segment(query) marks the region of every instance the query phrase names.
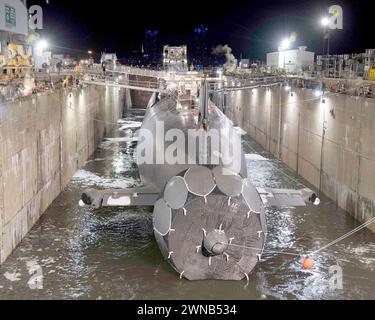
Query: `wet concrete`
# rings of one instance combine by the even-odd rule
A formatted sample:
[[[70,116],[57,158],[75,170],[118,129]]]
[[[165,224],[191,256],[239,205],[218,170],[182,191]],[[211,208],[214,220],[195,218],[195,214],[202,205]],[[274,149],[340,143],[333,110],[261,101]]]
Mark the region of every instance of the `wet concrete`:
[[[225,95],[226,114],[234,123],[242,128],[266,150],[275,155],[280,154],[283,162],[337,203],[339,207],[350,213],[359,221],[363,223],[375,217],[375,150],[373,140],[375,133],[375,99],[342,94],[329,93],[322,99],[316,96],[315,86],[311,89],[301,88],[294,82],[292,92],[279,87],[257,89],[231,92]],[[375,233],[375,223],[368,227]],[[279,123],[281,119],[281,131],[279,135]]]
[[[207,281],[192,282],[181,280],[168,264],[163,261],[153,237],[151,208],[125,209],[102,209],[96,212],[86,208],[79,208],[77,204],[81,193],[87,187],[107,188],[112,187],[127,187],[137,184],[137,171],[134,161],[134,145],[122,142],[103,142],[92,159],[78,172],[65,190],[55,201],[0,269],[0,299],[303,299],[375,299],[375,235],[366,229],[313,257],[316,266],[310,271],[301,270],[299,258],[284,253],[306,254],[319,248],[355,228],[359,223],[340,209],[329,199],[323,198],[320,207],[273,209],[268,211],[269,233],[265,252],[260,263],[250,276],[250,282],[246,287],[246,281],[237,282]],[[249,175],[257,186],[300,188],[308,183],[296,176],[277,160],[248,162]],[[126,113],[123,122],[114,128],[113,137],[128,135],[139,126],[143,112],[134,110]],[[330,286],[330,268],[339,265],[343,270],[343,290]],[[249,138],[245,138],[244,145],[247,153],[259,153],[266,158],[270,156]]]

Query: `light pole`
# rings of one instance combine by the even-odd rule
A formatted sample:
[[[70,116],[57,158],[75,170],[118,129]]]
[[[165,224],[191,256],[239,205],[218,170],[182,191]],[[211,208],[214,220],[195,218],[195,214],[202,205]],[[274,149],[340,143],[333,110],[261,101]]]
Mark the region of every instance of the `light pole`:
[[[330,27],[329,29],[330,22],[330,18],[328,17],[323,17],[320,22],[324,29],[323,44],[323,56],[326,55],[328,56],[323,60],[324,62],[323,73],[325,73],[326,69],[328,68],[330,63],[328,59],[329,59],[330,49]],[[325,46],[327,41],[327,52],[325,52]]]
[[[94,62],[93,56],[93,52],[92,50],[88,50],[87,52],[89,57],[88,64],[88,66],[92,65]]]
[[[281,144],[282,136],[281,138],[282,130],[282,90],[282,83],[280,83],[279,86],[279,101],[278,120],[278,135],[277,152],[277,156],[280,161],[281,159]]]
[[[289,48],[290,50],[291,42],[288,38],[285,38],[281,43],[279,49],[280,52],[283,52],[283,68],[285,71],[285,66],[286,62],[285,58],[286,52]]]
[[[34,51],[35,67],[38,70],[42,69],[42,68],[44,61],[43,54],[44,50],[48,48],[48,43],[46,40],[42,39],[41,39],[37,41],[34,47]]]
[[[327,55],[331,54],[330,53],[330,33],[329,29],[330,19],[327,17],[323,17],[321,20],[321,24],[324,28],[324,34],[323,51],[323,56],[325,53],[325,43],[327,39]]]

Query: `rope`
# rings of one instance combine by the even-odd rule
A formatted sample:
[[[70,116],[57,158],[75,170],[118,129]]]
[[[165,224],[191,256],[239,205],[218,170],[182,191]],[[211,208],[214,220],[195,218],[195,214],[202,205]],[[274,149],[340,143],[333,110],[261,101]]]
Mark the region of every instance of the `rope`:
[[[274,251],[265,249],[256,248],[254,247],[244,246],[233,244],[227,244],[230,246],[241,248],[254,250],[262,252],[262,251],[265,252],[281,254],[287,255],[300,257],[301,255],[299,254],[287,252],[278,251]]]
[[[365,228],[375,222],[375,217],[357,227],[344,235],[315,251],[314,251],[309,255],[314,255],[335,245],[340,242],[357,233]],[[289,252],[278,251],[258,248],[246,246],[233,244],[229,243],[228,246],[236,247],[241,248],[253,250],[261,252],[266,252],[271,253],[280,254],[297,257],[301,257],[303,255]]]
[[[338,243],[355,234],[362,230],[368,226],[375,222],[375,217],[373,218],[354,229],[337,239],[331,242],[317,250],[313,252],[312,253],[312,254],[316,254]]]

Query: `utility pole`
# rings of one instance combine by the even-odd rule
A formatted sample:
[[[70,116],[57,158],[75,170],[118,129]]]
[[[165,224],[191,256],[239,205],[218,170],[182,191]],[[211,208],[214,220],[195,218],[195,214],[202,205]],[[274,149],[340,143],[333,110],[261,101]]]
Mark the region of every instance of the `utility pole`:
[[[277,156],[280,161],[281,157],[281,138],[282,128],[281,130],[282,122],[282,83],[280,83],[279,88],[279,111],[278,118],[279,116],[278,131],[278,135]]]
[[[331,34],[330,33],[330,29],[326,27],[325,29],[325,33],[324,38],[326,43],[327,41],[327,54],[329,57],[330,53],[330,38]]]

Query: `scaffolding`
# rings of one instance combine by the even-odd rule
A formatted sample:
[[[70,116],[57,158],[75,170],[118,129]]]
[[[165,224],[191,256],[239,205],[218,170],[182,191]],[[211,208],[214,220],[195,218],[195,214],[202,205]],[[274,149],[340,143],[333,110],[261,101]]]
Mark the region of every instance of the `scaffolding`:
[[[317,74],[327,78],[350,79],[359,79],[357,78],[368,79],[368,71],[370,70],[371,66],[375,65],[375,49],[367,49],[365,53],[342,54],[340,55],[318,55],[317,57],[316,70]]]

